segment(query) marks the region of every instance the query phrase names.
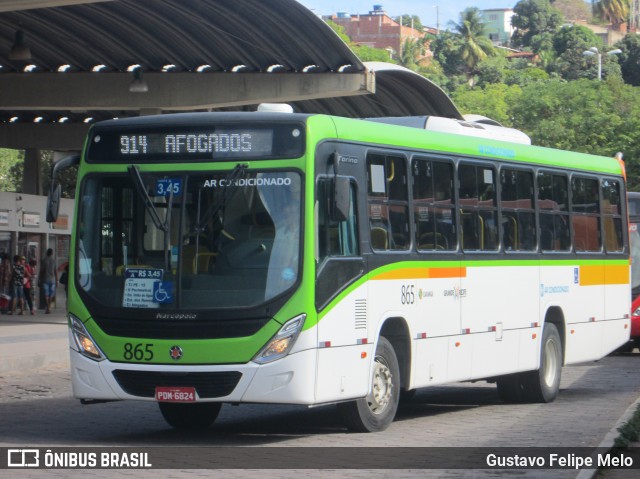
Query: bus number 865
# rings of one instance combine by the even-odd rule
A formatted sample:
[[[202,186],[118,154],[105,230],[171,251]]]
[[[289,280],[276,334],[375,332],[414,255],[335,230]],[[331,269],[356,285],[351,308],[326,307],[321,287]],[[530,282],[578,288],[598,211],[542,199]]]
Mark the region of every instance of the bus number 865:
[[[403,285],[401,288],[401,302],[403,305],[406,304],[414,304],[415,302],[414,285]]]

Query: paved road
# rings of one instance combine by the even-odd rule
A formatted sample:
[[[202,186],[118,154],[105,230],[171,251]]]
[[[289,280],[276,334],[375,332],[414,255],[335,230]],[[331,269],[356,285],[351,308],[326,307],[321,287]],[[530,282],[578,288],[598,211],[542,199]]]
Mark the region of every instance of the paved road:
[[[61,341],[66,328],[63,315],[28,318],[17,326],[14,319],[0,318],[0,366],[8,364],[5,346],[11,345],[12,362],[22,368],[0,372],[0,447],[39,446],[44,447],[71,446],[181,446],[204,447],[238,446],[277,447],[332,447],[357,451],[356,447],[519,447],[548,446],[552,448],[588,446],[597,447],[640,395],[640,354],[608,357],[597,363],[564,368],[560,397],[552,404],[509,405],[499,402],[495,386],[484,383],[463,383],[419,391],[413,400],[402,405],[396,420],[387,431],[377,434],[349,434],[342,425],[333,406],[310,409],[302,407],[257,405],[223,406],[219,419],[210,430],[195,433],[171,430],[163,421],[155,403],[121,402],[83,406],[71,396],[70,381],[64,358],[56,360],[56,354],[46,355],[37,369],[29,368],[28,349],[39,355],[47,341]],[[575,471],[541,470],[516,471],[464,470],[432,471],[400,470],[316,471],[263,470],[259,471],[236,470],[216,471],[195,470],[129,471],[47,471],[47,477],[125,477],[131,474],[141,478],[176,477],[389,477],[501,477],[508,475],[530,478],[576,478]],[[10,471],[1,471],[2,477],[42,477],[44,471]],[[287,455],[282,448],[277,454]],[[627,477],[636,477],[632,470]]]
[[[564,368],[561,396],[555,403],[544,405],[505,405],[499,401],[494,387],[483,383],[461,384],[421,391],[412,401],[403,405],[390,429],[381,434],[353,434],[345,431],[332,406],[309,409],[300,407],[252,405],[224,406],[217,422],[211,429],[199,433],[173,431],[163,421],[154,403],[124,402],[82,406],[71,397],[69,376],[66,369],[54,365],[35,373],[25,372],[0,375],[0,446],[123,446],[207,446],[338,447],[342,448],[403,446],[422,447],[462,446],[467,447],[528,447],[546,445],[552,447],[598,446],[624,412],[640,395],[640,355],[607,358],[596,364]],[[576,477],[573,471],[519,471],[518,476],[533,477]],[[386,477],[390,471],[351,472],[348,477]],[[394,477],[424,477],[423,471],[393,471]],[[469,477],[469,471],[448,471],[445,477]],[[494,477],[498,471],[477,471],[474,477]],[[153,477],[180,477],[178,470],[162,475]],[[246,471],[232,471],[231,477],[245,477]],[[198,477],[208,475],[203,471],[190,471]],[[303,471],[302,476],[314,477],[314,471]],[[69,471],[54,471],[67,478]],[[126,473],[113,470],[108,476]]]

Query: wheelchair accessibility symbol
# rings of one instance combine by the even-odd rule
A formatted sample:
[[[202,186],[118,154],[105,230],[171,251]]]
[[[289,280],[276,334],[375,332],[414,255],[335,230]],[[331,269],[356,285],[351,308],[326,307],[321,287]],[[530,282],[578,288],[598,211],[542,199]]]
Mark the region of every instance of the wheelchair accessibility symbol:
[[[153,288],[153,302],[163,304],[172,303],[174,299],[174,283],[171,281],[164,282],[162,281],[155,281]]]

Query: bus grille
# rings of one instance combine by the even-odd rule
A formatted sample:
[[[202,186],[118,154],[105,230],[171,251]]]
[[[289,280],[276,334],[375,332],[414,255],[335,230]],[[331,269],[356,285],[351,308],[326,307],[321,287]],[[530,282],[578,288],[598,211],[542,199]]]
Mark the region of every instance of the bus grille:
[[[121,370],[114,370],[113,374],[120,387],[128,394],[141,397],[155,397],[155,387],[195,387],[199,398],[214,398],[227,396],[234,390],[243,373],[237,371],[221,372],[189,372],[179,373]]]

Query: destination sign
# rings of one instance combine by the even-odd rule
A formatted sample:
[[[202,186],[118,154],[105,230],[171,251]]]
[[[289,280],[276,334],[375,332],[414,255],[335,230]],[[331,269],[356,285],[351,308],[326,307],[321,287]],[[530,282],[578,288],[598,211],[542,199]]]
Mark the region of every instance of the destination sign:
[[[137,163],[238,160],[285,158],[297,158],[303,155],[305,150],[304,125],[300,123],[246,124],[238,124],[185,126],[168,124],[163,126],[123,125],[122,129],[106,128],[102,130],[98,127],[93,129],[93,134],[90,140],[87,159],[88,163]]]
[[[120,135],[120,155],[147,155],[162,154],[169,155],[206,154],[214,158],[219,155],[227,157],[258,156],[271,155],[273,147],[273,132],[269,130],[234,130],[229,131],[145,134],[128,134]]]

